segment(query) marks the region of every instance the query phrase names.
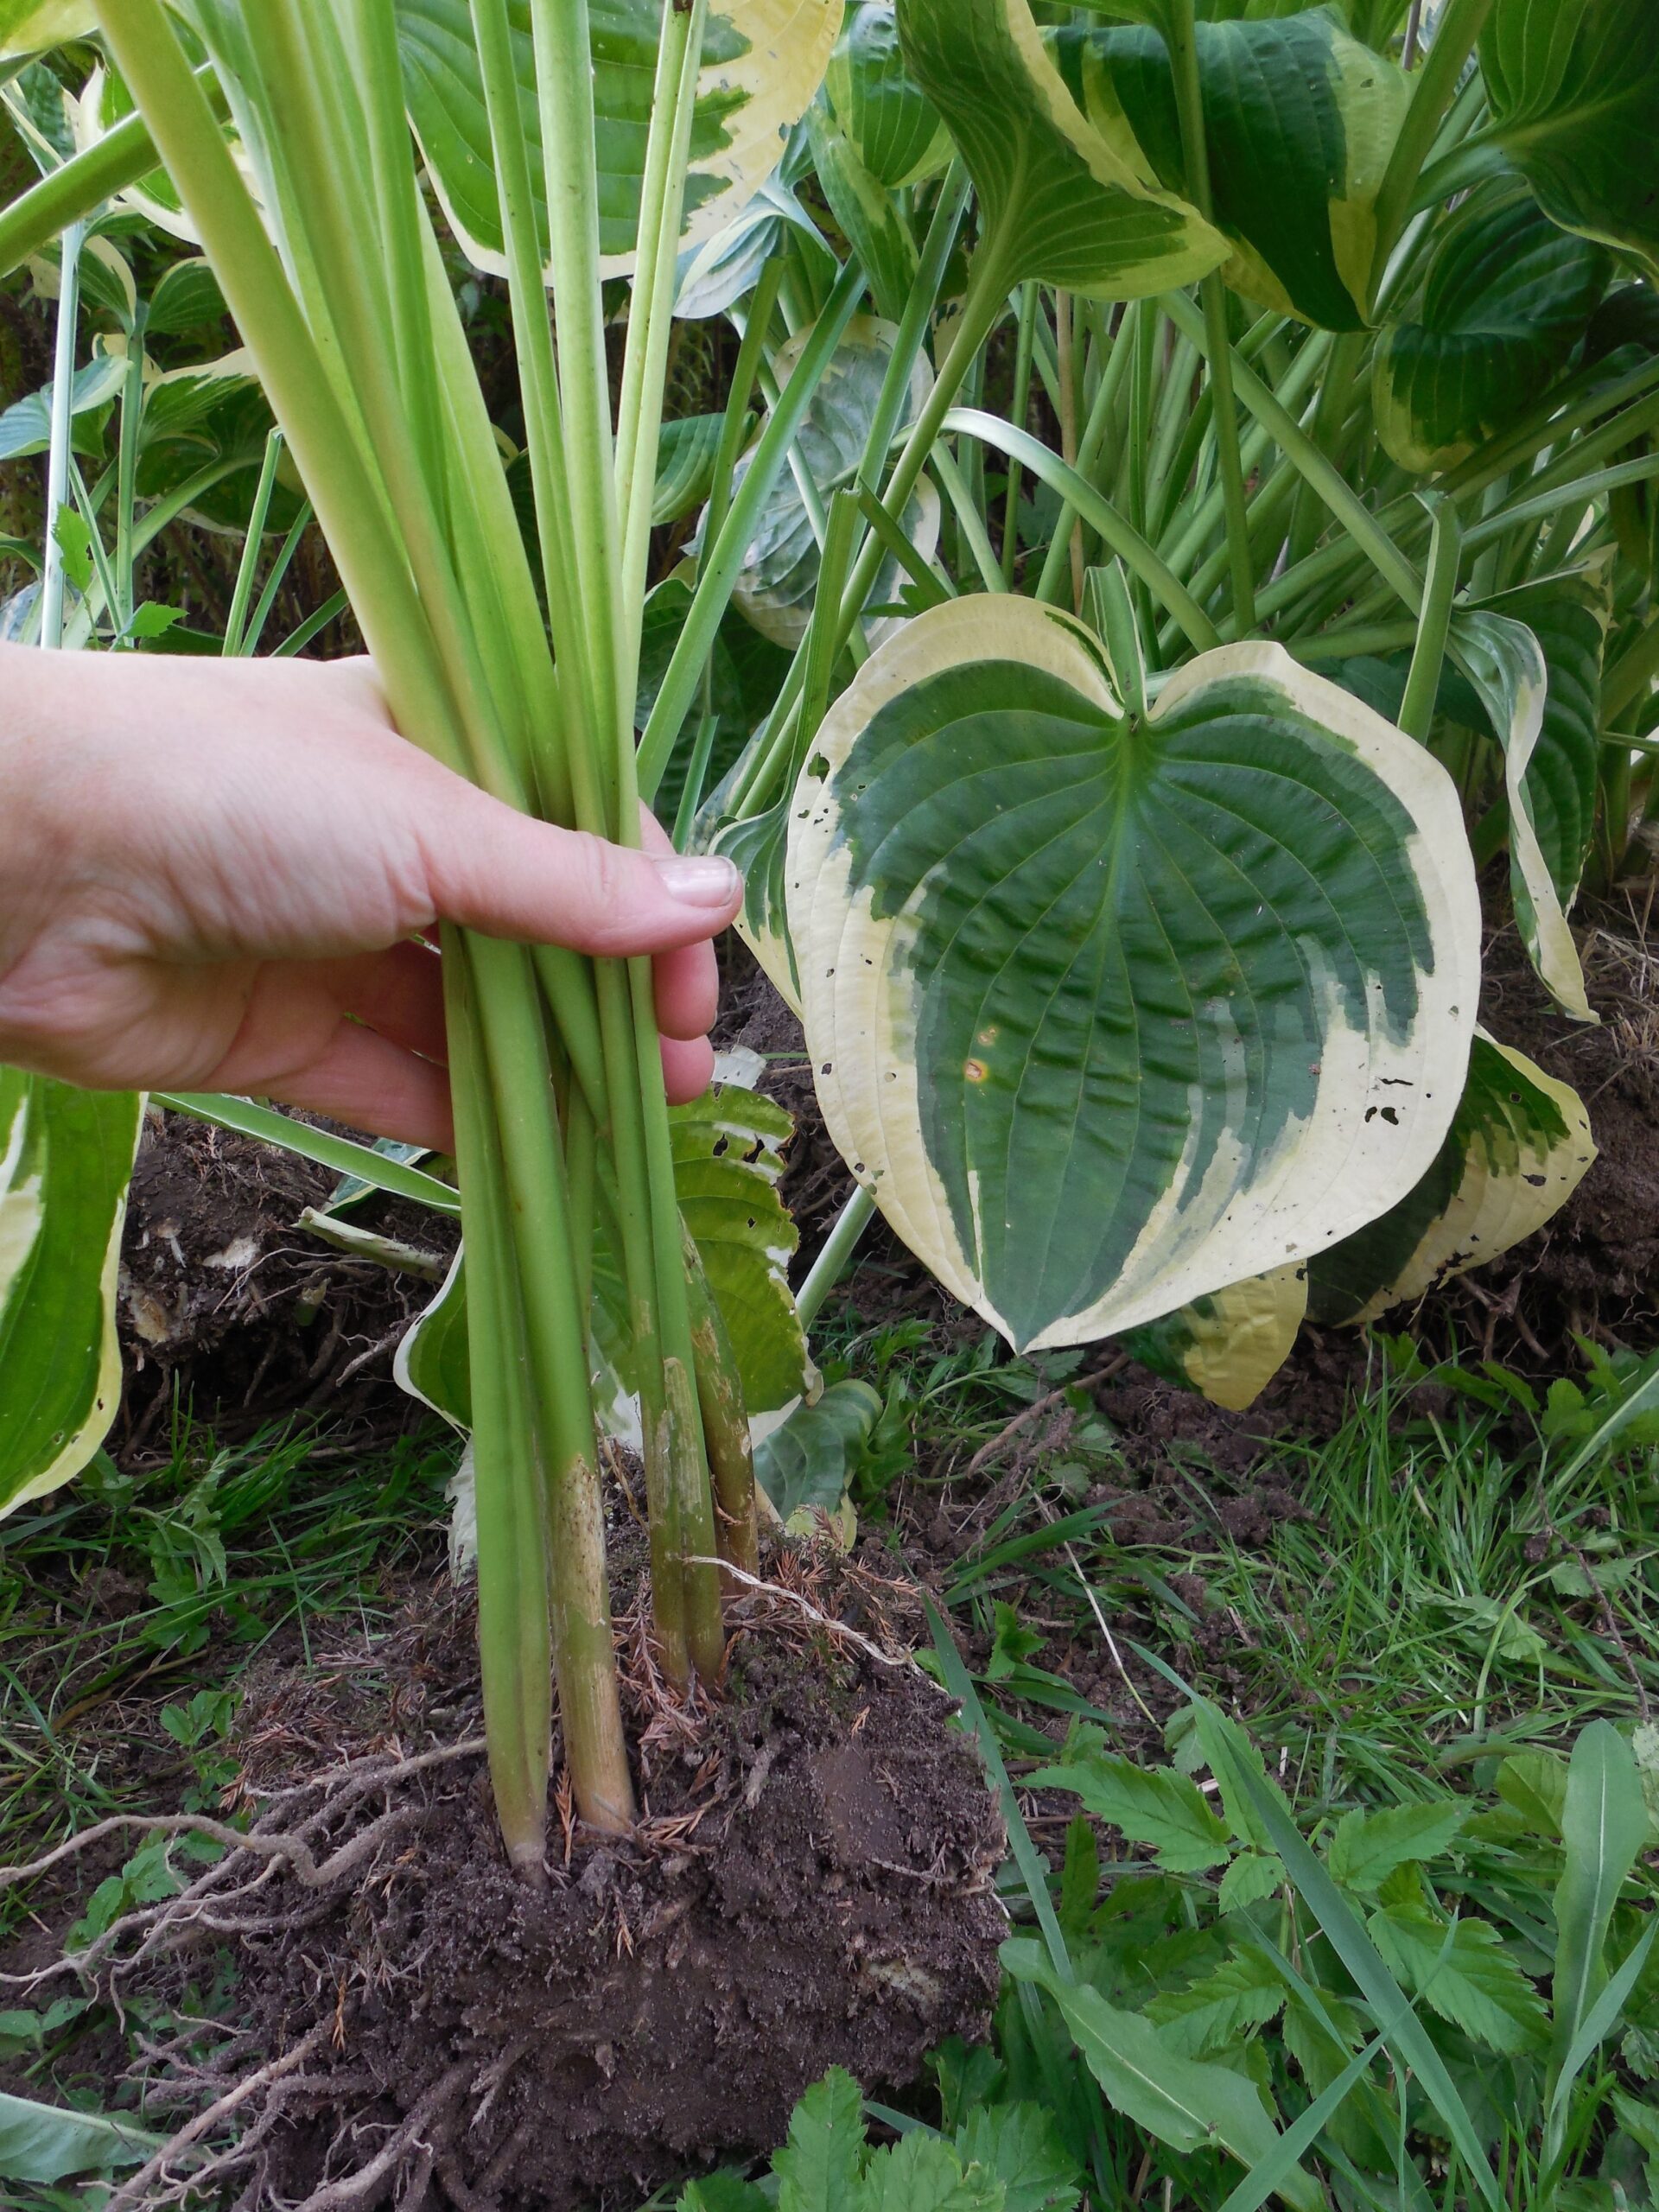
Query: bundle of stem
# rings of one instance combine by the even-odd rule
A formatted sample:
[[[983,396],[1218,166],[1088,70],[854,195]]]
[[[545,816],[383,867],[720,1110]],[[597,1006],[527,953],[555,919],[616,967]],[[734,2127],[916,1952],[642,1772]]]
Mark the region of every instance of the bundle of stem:
[[[594,111],[586,0],[532,0],[548,222],[537,223],[504,0],[473,0],[497,159],[549,616],[544,627],[494,437],[422,196],[402,99],[392,0],[267,0],[246,11],[203,7],[199,19],[258,181],[262,219],[160,0],[99,0],[102,28],[203,240],[315,503],[400,730],[499,798],[550,821],[637,845],[640,828],[632,717],[668,320],[706,1],[664,13],[620,414],[613,433],[600,287]],[[752,1567],[754,1508],[746,1454],[733,1444],[733,1373],[701,1287],[695,1338],[649,967],[444,931],[445,1004],[463,1208],[478,1503],[480,1643],[492,1777],[509,1855],[531,1875],[542,1866],[554,1678],[578,1808],[595,1826],[620,1830],[634,1816],[614,1663],[594,1413],[590,1319],[594,1236],[607,1238],[624,1275],[645,1446],[656,1633],[671,1680],[718,1679],[725,1650],[715,1552]],[[717,1525],[699,1401],[721,1409],[721,1512]],[[543,281],[550,265],[559,339],[556,354]]]

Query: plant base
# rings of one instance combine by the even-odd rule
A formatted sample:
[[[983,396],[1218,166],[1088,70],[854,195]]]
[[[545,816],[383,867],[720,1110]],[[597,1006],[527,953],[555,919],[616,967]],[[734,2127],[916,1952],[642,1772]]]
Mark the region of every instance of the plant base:
[[[909,2082],[941,2038],[986,2031],[1006,1922],[991,1885],[1004,1839],[975,1752],[947,1724],[947,1700],[912,1664],[883,1662],[897,1587],[785,1553],[763,1570],[779,1584],[738,1604],[728,1698],[692,1716],[662,1693],[634,1611],[626,1655],[644,1821],[630,1839],[599,1840],[554,1821],[546,1886],[533,1890],[507,1867],[475,1753],[365,1789],[365,1758],[477,1733],[470,1608],[449,1595],[400,1635],[373,1697],[297,1670],[275,1677],[244,1709],[251,1783],[275,1822],[304,1835],[318,1862],[391,1814],[382,1842],[321,1887],[280,1868],[262,1885],[256,1910],[208,1908],[220,1929],[243,1916],[232,2012],[256,2030],[213,2094],[302,2052],[203,2147],[242,2146],[223,2175],[238,2207],[365,2205],[551,2212],[580,2203],[632,2203],[679,2171],[770,2149],[782,2139],[793,2101],[833,2063],[873,2088]],[[201,1974],[201,1900],[181,1904],[164,1979]],[[214,2101],[206,2081],[175,2082],[183,2118]],[[350,1761],[315,1784],[319,1738]],[[213,1869],[219,1893],[239,1887],[234,1870]],[[155,1983],[148,1962],[116,1981]]]

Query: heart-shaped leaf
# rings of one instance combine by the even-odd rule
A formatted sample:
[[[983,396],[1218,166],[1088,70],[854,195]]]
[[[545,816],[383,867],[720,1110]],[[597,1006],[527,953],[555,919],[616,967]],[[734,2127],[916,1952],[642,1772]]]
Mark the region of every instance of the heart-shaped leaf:
[[[898,1232],[951,1290],[1024,1349],[1115,1334],[1337,1242],[1404,1197],[1435,1159],[1461,1094],[1476,1012],[1479,925],[1473,871],[1453,785],[1426,751],[1271,645],[1224,646],[1180,670],[1144,720],[1123,715],[1106,677],[1103,649],[1081,626],[1019,598],[970,597],[928,611],[873,658],[826,718],[793,797],[787,906],[818,1093],[833,1139]]]
[[[1196,41],[1216,223],[1233,248],[1224,272],[1229,283],[1254,300],[1332,330],[1363,329],[1375,240],[1375,204],[1409,95],[1401,68],[1354,39],[1332,8],[1321,8],[1274,20],[1198,23]],[[1056,47],[1063,73],[1090,118],[1109,137],[1131,131],[1161,185],[1177,194],[1189,191],[1169,49],[1154,29],[1065,33]]]
[[[1480,67],[1496,137],[1552,219],[1565,228],[1632,252],[1659,275],[1659,194],[1655,188],[1655,147],[1659,142],[1659,44],[1650,0],[1496,0],[1480,39]]]
[[[114,1313],[120,1237],[143,1102],[132,1093],[91,1093],[12,1069],[0,1068],[0,1515],[68,1482],[86,1466],[103,1440],[118,1404],[121,1377]]]
[[[706,35],[685,202],[684,245],[698,246],[725,226],[779,162],[786,134],[816,94],[841,27],[842,0],[717,0]],[[474,265],[493,274],[506,273],[492,148],[468,0],[396,0],[406,99],[429,169],[452,227]],[[678,0],[592,0],[591,15],[603,273],[617,276],[632,271],[654,73],[664,10]],[[544,221],[529,0],[511,0],[510,18],[538,213]]]
[[[1429,259],[1420,302],[1412,319],[1399,321],[1379,339],[1373,362],[1373,404],[1377,433],[1391,456],[1415,474],[1451,467],[1521,415],[1548,389],[1581,336],[1608,278],[1609,263],[1603,251],[1555,227],[1529,195],[1507,188],[1494,195],[1482,194],[1452,219]]]
[[[1132,299],[1192,283],[1227,257],[1227,244],[1185,201],[1161,188],[1127,128],[1109,137],[1083,112],[1059,72],[1027,0],[898,0],[903,54],[911,74],[942,112],[979,194],[982,248],[1001,288],[1033,277],[1093,296]]]
[[[836,120],[865,169],[879,186],[893,191],[934,173],[949,161],[953,146],[939,112],[911,75],[901,48],[896,9],[888,0],[854,0],[826,72],[825,88]]]

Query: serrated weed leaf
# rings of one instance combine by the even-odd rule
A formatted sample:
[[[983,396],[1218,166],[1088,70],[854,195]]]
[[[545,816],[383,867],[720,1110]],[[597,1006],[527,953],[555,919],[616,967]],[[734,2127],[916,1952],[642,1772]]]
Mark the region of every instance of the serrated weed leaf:
[[[1093,1752],[1074,1762],[1039,1769],[1027,1777],[1028,1787],[1058,1789],[1076,1793],[1088,1810],[1120,1829],[1129,1840],[1151,1847],[1161,1866],[1174,1872],[1198,1872],[1220,1863],[1229,1853],[1229,1832],[1192,1779],[1169,1770],[1148,1770],[1114,1753]]]

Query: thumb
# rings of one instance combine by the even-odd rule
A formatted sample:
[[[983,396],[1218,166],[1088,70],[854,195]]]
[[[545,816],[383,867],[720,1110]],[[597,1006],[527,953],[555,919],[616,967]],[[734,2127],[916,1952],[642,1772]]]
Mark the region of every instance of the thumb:
[[[731,921],[741,900],[741,877],[729,859],[674,855],[650,856],[589,835],[542,823],[453,777],[429,786],[413,825],[423,851],[430,896],[438,918],[496,937],[524,942],[561,944],[593,956],[627,957],[665,951],[709,938]]]

